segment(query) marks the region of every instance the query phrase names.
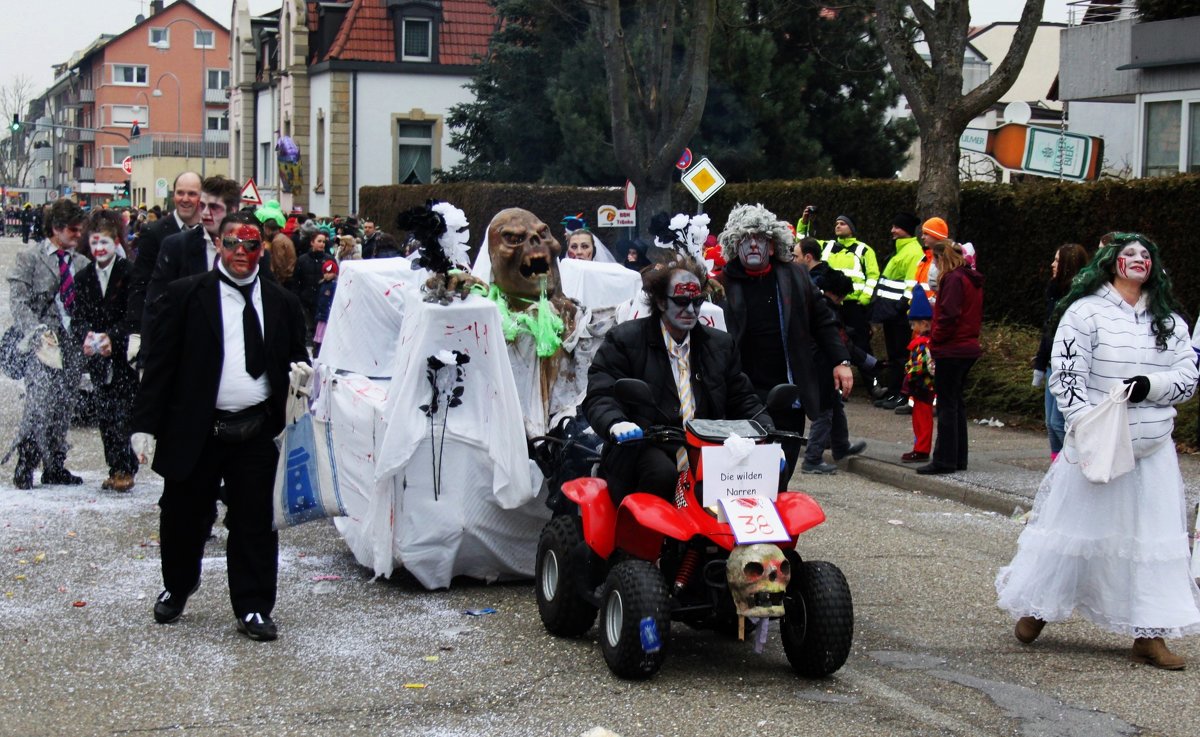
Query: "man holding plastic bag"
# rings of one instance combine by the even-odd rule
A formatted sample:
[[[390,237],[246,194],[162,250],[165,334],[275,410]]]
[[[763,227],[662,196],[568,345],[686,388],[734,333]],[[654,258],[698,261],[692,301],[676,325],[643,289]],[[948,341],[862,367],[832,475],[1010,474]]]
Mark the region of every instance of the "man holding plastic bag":
[[[273,440],[283,428],[294,364],[308,364],[303,316],[298,298],[273,281],[258,279],[263,242],[259,225],[250,217],[244,217],[240,225],[222,237],[219,267],[211,272],[171,282],[163,298],[162,309],[152,325],[142,385],[134,406],[132,446],[143,464],[153,457],[153,469],[165,478],[161,500],[160,542],[164,588],[154,606],[155,621],[166,624],[180,619],[189,596],[199,587],[202,556],[219,487],[224,483],[228,535],[227,558],[230,595],[239,631],[254,640],[274,640],[278,633],[270,615],[275,603],[279,537],[272,527],[272,492],[279,453]]]
[[[1075,278],[1070,292],[1059,301],[1059,320],[1052,347],[1052,390],[1069,428],[1064,449],[1052,465],[1036,497],[1031,520],[1020,537],[1016,557],[997,576],[998,605],[1018,619],[1014,636],[1025,644],[1034,642],[1048,621],[1063,621],[1076,612],[1108,631],[1134,638],[1130,660],[1169,670],[1183,670],[1186,661],[1166,648],[1163,638],[1200,632],[1200,592],[1190,572],[1183,485],[1172,437],[1176,404],[1189,400],[1196,391],[1197,359],[1155,245],[1139,233],[1118,233]]]

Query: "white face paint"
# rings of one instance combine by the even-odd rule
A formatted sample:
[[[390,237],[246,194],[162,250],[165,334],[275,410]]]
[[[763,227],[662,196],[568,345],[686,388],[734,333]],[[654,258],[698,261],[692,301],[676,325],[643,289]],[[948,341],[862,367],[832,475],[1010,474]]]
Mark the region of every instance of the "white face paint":
[[[101,233],[92,233],[89,238],[89,245],[90,251],[93,257],[100,266],[106,266],[116,257],[116,242],[110,237]]]
[[[742,237],[737,246],[738,258],[745,267],[751,270],[756,270],[764,268],[773,252],[773,244],[765,234],[759,233],[752,233]]]
[[[1143,284],[1149,277],[1152,261],[1148,249],[1138,242],[1131,242],[1123,247],[1117,257],[1116,264],[1117,275],[1127,280]]]
[[[680,341],[695,327],[699,316],[700,306],[704,300],[699,280],[694,274],[681,270],[673,273],[667,285],[667,298],[659,304],[663,312],[663,318],[668,330],[676,340]]]

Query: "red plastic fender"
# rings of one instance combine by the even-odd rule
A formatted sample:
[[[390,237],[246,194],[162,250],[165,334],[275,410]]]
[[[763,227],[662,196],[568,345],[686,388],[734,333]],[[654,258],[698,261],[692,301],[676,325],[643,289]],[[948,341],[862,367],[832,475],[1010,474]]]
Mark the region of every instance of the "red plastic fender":
[[[614,551],[617,514],[608,490],[606,481],[600,478],[590,477],[581,477],[563,483],[562,490],[566,497],[580,506],[582,515],[584,539],[590,548],[603,559],[607,559]]]
[[[789,534],[794,537],[824,522],[826,517],[819,504],[808,495],[800,492],[780,492],[775,503],[781,518]]]
[[[618,512],[616,533],[622,549],[640,559],[653,561],[659,557],[663,535],[679,540],[687,541],[700,532],[697,526],[675,504],[655,495],[647,493],[635,493],[625,497]]]

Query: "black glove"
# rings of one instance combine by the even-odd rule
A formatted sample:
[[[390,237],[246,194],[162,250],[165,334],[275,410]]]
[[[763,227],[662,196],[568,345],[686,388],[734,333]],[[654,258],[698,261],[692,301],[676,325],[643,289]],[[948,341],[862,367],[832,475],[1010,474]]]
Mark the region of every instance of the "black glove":
[[[1148,377],[1139,375],[1122,381],[1125,384],[1132,384],[1133,388],[1129,397],[1129,402],[1134,403],[1143,401],[1148,395],[1150,388]]]

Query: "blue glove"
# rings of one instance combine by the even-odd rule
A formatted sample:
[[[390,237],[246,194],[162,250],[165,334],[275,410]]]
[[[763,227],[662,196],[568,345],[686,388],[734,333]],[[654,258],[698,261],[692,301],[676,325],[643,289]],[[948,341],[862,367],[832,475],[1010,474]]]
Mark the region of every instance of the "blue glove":
[[[624,421],[613,424],[610,429],[610,436],[618,443],[622,443],[643,438],[644,434],[642,428],[636,424],[628,421]]]
[[[785,473],[787,468],[787,463],[786,456],[781,446],[780,448],[780,452],[779,467],[780,473]]]

